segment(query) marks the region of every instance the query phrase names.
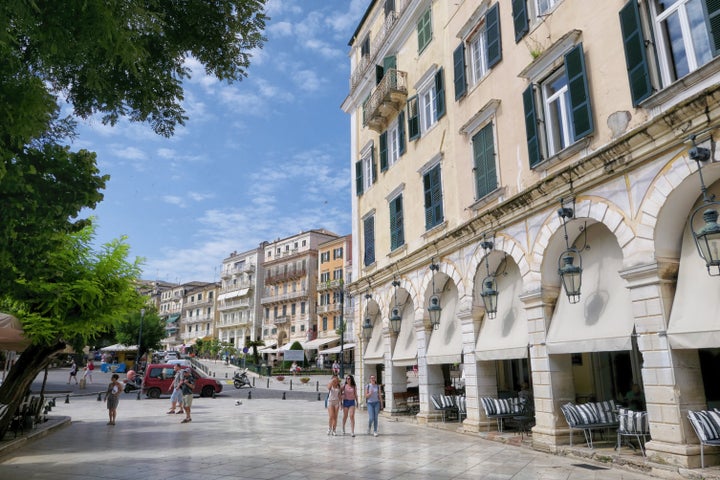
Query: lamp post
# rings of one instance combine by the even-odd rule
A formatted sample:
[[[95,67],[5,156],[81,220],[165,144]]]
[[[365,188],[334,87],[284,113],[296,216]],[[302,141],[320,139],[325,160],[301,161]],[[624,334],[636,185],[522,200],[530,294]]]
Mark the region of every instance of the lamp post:
[[[434,280],[435,276],[435,272],[439,271],[439,265],[432,263],[429,268],[432,272],[432,292],[427,309],[429,314],[430,322],[434,330],[437,330],[439,328],[441,312],[442,309],[440,303],[440,296],[436,293]]]
[[[144,322],[145,310],[143,307],[140,311],[140,323],[138,343],[138,349],[136,363],[136,372],[139,372],[141,364],[141,356],[142,334],[143,324]]]
[[[344,290],[344,286],[341,282],[340,297],[340,304],[341,308],[340,321],[340,374],[341,378],[344,378],[344,337],[345,331],[344,308],[344,300],[345,294]]]
[[[574,218],[574,208],[565,207],[562,197],[560,200],[561,207],[558,211],[558,215],[562,220],[566,249],[561,255],[558,261],[558,273],[570,303],[573,304],[580,302],[582,278],[582,258],[578,249],[570,246],[567,230],[567,220]],[[573,263],[577,260],[578,264]]]

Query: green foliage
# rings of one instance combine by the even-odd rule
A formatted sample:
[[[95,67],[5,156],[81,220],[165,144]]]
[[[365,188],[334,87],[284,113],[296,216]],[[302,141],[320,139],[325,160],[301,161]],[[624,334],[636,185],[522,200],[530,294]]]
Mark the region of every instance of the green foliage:
[[[303,350],[302,344],[298,341],[296,341],[290,346],[290,350]]]
[[[253,360],[256,365],[260,363],[259,360],[259,355],[258,348],[266,345],[262,339],[258,339],[254,341],[250,340],[245,342],[245,347],[252,349]]]
[[[34,344],[47,345],[64,342],[83,347],[98,335],[110,329],[128,311],[139,310],[142,300],[136,291],[135,285],[140,273],[138,262],[130,263],[127,259],[130,247],[122,240],[114,241],[103,246],[98,253],[90,247],[93,236],[92,226],[73,234],[56,234],[60,248],[45,255],[46,264],[43,273],[37,272],[33,279],[22,276],[16,281],[11,295],[5,295],[0,302],[0,310],[12,313],[20,319],[26,335]]]
[[[115,326],[116,336],[116,342],[128,345],[137,345],[140,336],[141,322],[142,320],[142,334],[139,357],[149,350],[159,350],[161,347],[161,340],[166,337],[165,323],[158,315],[154,309],[145,306],[145,314],[143,318],[139,310],[128,314]]]

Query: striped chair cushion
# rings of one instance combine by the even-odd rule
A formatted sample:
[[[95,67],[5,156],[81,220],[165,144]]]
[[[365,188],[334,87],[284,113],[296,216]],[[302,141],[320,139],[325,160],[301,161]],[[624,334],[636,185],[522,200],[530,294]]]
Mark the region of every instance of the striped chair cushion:
[[[489,397],[481,397],[480,399],[484,410],[487,417],[488,416],[495,415],[496,413],[495,405],[493,399]]]
[[[515,413],[514,409],[514,405],[511,399],[493,399],[495,406],[496,414],[501,415],[505,415]]]
[[[455,408],[456,406],[453,396],[449,395],[445,395],[441,397],[442,403],[444,408],[448,409],[451,408]]]
[[[466,413],[466,397],[461,395],[459,395],[455,397],[455,402],[458,409],[460,413]]]
[[[572,426],[578,425],[581,421],[576,409],[576,406],[571,403],[566,404],[561,406],[561,410],[565,417],[568,424]]]
[[[649,423],[647,415],[647,412],[635,411],[627,409],[621,408],[618,410],[619,416],[619,424],[618,431],[622,434],[649,434]]]
[[[599,421],[598,423],[617,423],[618,421],[617,408],[615,403],[612,399],[608,401],[597,402],[595,405]]]
[[[442,410],[443,409],[442,402],[439,397],[438,395],[431,395],[431,401],[433,404],[434,408],[438,410]]]
[[[594,424],[601,423],[600,421],[598,409],[596,405],[592,403],[587,403],[580,405],[576,405],[575,408],[580,419],[580,424]]]
[[[688,411],[688,416],[696,432],[702,441],[714,440],[720,438],[720,414],[714,411]]]

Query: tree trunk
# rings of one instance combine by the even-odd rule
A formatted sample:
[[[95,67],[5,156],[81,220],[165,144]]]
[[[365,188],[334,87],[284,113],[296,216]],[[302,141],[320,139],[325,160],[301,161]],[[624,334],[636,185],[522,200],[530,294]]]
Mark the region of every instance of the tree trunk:
[[[0,420],[0,439],[4,437],[10,425],[13,414],[16,410],[29,390],[32,383],[38,374],[50,361],[52,356],[65,348],[65,342],[59,342],[54,345],[30,345],[21,355],[9,371],[7,376],[0,388],[0,403],[9,405],[7,412]]]

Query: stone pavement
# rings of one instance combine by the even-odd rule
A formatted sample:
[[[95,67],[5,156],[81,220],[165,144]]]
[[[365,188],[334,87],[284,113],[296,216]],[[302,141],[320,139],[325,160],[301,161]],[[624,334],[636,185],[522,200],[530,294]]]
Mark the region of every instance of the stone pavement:
[[[327,436],[327,412],[310,385],[307,393],[289,391],[289,385],[279,382],[269,389],[254,387],[252,399],[247,399],[248,389],[236,390],[229,384],[217,398],[194,398],[192,423],[181,424],[182,415],[167,415],[169,398],[136,400],[136,394],[125,394],[119,403],[117,426],[108,426],[105,403],[97,400],[97,391],[103,389],[110,374],[96,375],[95,384],[83,391],[65,384],[67,373],[62,370],[51,374],[58,401],[50,420],[17,440],[0,442],[0,480],[53,479],[129,479],[144,478],[182,480],[189,479],[336,479],[449,479],[646,480],[652,476],[580,456],[553,455],[536,451],[515,440],[522,438],[517,435],[491,441],[489,436],[458,433],[457,423],[418,425],[407,418],[381,416],[379,438],[366,435],[367,415],[363,410],[357,413],[356,436],[338,436]],[[699,471],[682,477],[669,473],[663,478],[700,478]],[[64,390],[70,390],[69,403],[64,403]],[[280,399],[283,384],[288,400]]]

